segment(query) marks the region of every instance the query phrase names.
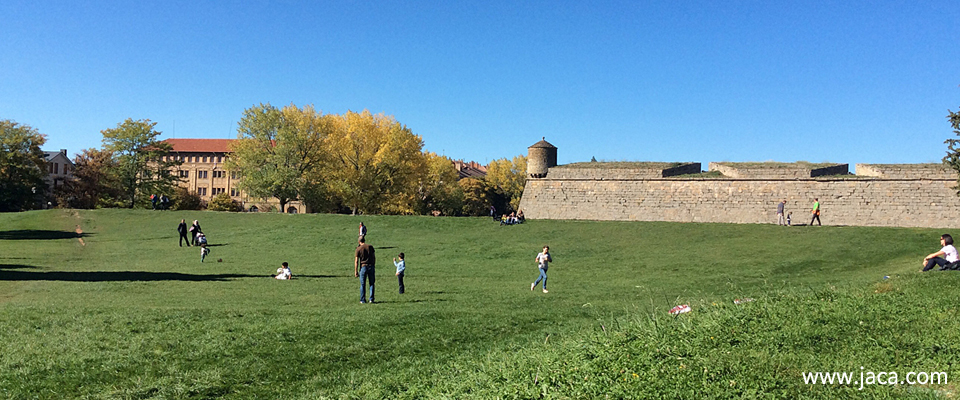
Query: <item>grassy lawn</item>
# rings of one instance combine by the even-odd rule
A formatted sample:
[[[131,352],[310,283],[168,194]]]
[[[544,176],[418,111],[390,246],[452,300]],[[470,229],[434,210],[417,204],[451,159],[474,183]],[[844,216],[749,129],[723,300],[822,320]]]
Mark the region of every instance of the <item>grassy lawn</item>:
[[[501,227],[486,218],[250,214],[113,210],[51,210],[0,215],[0,397],[15,398],[592,398],[754,398],[919,397],[956,396],[954,384],[856,387],[804,385],[800,373],[806,371],[938,371],[955,372],[960,354],[960,324],[957,311],[958,273],[917,273],[921,257],[938,249],[940,230],[918,229],[630,222],[540,221]],[[377,304],[359,305],[359,285],[353,275],[353,253],[359,221],[369,226],[368,242],[378,249]],[[177,223],[199,219],[213,246],[206,262],[201,264],[198,248],[177,247]],[[528,290],[537,273],[534,256],[547,243],[555,260],[549,272],[549,294]],[[391,258],[401,251],[407,255],[407,293],[399,295]],[[290,263],[295,279],[281,282],[270,277],[284,260]],[[665,311],[684,302],[695,310],[675,318]],[[736,307],[731,300],[747,297],[757,300]]]

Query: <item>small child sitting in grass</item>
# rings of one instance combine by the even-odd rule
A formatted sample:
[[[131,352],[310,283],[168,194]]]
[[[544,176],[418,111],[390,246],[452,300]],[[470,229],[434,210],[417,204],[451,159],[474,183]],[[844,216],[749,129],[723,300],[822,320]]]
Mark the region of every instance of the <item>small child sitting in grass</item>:
[[[204,262],[205,257],[210,253],[210,249],[206,246],[208,245],[204,243],[202,244],[201,245],[201,262]]]
[[[281,267],[277,269],[277,274],[274,279],[283,280],[288,280],[292,279],[292,274],[288,266],[288,262],[283,262]]]

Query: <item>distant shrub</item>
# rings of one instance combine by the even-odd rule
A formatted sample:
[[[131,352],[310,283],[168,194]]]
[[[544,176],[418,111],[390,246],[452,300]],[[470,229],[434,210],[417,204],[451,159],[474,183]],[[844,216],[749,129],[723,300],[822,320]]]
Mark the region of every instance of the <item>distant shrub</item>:
[[[212,198],[208,205],[207,209],[213,211],[225,211],[236,212],[241,210],[241,206],[238,202],[233,200],[228,194],[224,193],[220,193]]]
[[[173,202],[175,210],[201,210],[204,205],[200,196],[195,193],[191,192],[187,189],[182,187],[175,188]]]

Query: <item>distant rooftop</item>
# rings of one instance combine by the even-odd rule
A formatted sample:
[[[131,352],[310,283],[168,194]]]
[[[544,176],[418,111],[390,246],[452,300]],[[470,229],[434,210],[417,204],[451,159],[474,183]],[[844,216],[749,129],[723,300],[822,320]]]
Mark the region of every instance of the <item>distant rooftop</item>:
[[[204,152],[227,153],[232,152],[229,145],[236,139],[167,139],[162,142],[170,144],[173,152]]]

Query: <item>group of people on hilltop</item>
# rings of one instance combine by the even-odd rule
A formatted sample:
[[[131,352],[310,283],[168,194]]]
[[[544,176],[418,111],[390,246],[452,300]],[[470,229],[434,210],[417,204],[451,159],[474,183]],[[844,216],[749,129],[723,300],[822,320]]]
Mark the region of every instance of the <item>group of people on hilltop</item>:
[[[152,210],[168,210],[169,208],[170,202],[169,198],[165,195],[161,195],[151,194],[150,199],[152,206]]]
[[[509,213],[511,214],[506,214],[502,215],[500,221],[500,225],[509,225],[520,224],[526,221],[522,210],[514,212]]]
[[[360,304],[375,303],[376,264],[376,255],[375,248],[366,242],[367,228],[361,221],[358,231],[357,246],[355,250],[355,265],[354,276],[360,280]],[[188,228],[185,219],[181,219],[178,229],[179,237],[179,246],[183,248],[184,240],[188,248],[192,245],[201,247],[201,263],[210,252],[205,235],[202,231],[198,220],[194,220]],[[547,286],[547,272],[549,263],[553,261],[548,246],[544,245],[542,250],[535,258],[540,274],[530,287],[532,291],[542,282],[542,293],[548,293]],[[395,275],[398,279],[399,293],[404,295],[405,291],[404,277],[406,270],[406,260],[405,253],[401,252],[392,260],[396,269]],[[283,262],[273,277],[279,280],[291,280],[293,276],[288,262]],[[522,218],[522,211],[513,217]],[[366,290],[369,283],[369,292]],[[186,236],[190,233],[191,237]]]
[[[792,226],[792,212],[785,214],[786,198],[777,204],[777,224],[783,226]],[[812,213],[812,217],[809,226],[812,226],[815,220],[819,226],[823,226],[820,219],[820,204],[818,198],[814,198],[814,203],[811,211]]]
[[[199,246],[201,249],[201,262],[204,262],[206,257],[210,252],[208,245],[207,239],[201,228],[198,220],[194,220],[191,226],[188,228],[184,219],[183,218],[177,228],[179,235],[179,245],[181,248],[186,240],[187,247],[194,246]],[[187,237],[188,232],[192,236]]]

